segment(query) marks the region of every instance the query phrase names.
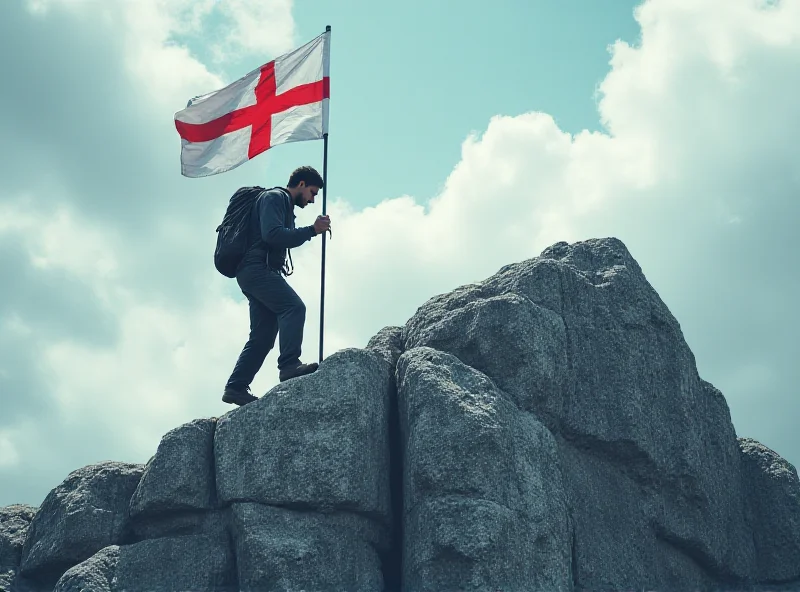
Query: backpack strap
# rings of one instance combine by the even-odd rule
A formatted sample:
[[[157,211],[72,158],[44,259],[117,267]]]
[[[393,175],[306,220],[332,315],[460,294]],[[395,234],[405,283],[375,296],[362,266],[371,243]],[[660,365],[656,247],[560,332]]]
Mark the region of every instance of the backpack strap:
[[[292,216],[292,210],[291,195],[286,188],[280,186],[276,186],[265,191],[279,190],[286,198],[286,216],[284,220],[284,225],[288,228],[290,224],[289,216]],[[291,253],[291,249],[287,249],[288,259],[289,263],[284,262],[280,270],[279,270],[282,275],[287,276],[292,275],[294,268]],[[263,247],[268,251],[267,244]]]

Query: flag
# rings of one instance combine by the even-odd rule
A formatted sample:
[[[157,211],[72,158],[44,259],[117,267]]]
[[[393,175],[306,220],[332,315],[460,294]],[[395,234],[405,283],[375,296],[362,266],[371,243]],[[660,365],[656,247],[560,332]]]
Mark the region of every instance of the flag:
[[[191,99],[186,108],[175,114],[175,126],[181,138],[181,173],[187,177],[203,177],[229,171],[274,146],[284,143],[320,139],[328,132],[329,74],[329,55],[330,29],[304,45],[256,69],[222,89]]]

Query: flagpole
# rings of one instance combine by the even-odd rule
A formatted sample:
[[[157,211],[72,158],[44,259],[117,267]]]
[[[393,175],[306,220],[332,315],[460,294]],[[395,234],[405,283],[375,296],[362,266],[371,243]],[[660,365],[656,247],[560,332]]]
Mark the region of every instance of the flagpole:
[[[322,239],[321,276],[321,293],[320,316],[319,358],[320,364],[323,359],[324,314],[325,280],[326,246],[326,233],[323,233]],[[327,211],[326,192],[328,183],[327,178],[328,137],[327,131],[323,136],[323,176],[322,199],[322,215],[325,216]],[[331,32],[331,27],[329,24],[326,28],[326,32]]]
[[[321,277],[321,295],[320,318],[319,360],[321,364],[323,358],[323,344],[324,320],[325,275],[326,251],[326,231],[322,236],[322,254]],[[323,185],[322,192],[323,196],[322,215],[326,215],[326,199],[327,175],[328,133],[325,133],[323,137],[324,142],[323,155]]]

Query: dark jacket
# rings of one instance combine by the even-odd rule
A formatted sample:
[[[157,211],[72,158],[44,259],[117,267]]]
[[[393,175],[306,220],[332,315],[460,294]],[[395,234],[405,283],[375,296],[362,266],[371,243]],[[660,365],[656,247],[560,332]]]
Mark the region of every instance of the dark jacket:
[[[254,206],[255,210],[252,217],[251,235],[253,242],[250,250],[257,252],[263,250],[266,257],[267,266],[274,270],[286,270],[285,266],[287,255],[287,249],[298,247],[316,235],[313,225],[295,228],[295,218],[290,195],[284,188],[276,187],[261,192],[255,200]]]

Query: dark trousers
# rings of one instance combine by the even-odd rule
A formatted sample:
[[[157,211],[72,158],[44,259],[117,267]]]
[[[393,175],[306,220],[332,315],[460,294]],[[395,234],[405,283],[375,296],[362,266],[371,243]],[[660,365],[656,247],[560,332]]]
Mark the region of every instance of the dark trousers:
[[[265,359],[274,346],[277,334],[280,333],[278,365],[278,370],[295,367],[300,363],[301,348],[306,312],[304,303],[279,272],[268,268],[262,256],[248,255],[242,263],[236,277],[238,283],[243,293],[249,301],[250,329],[249,337],[235,365],[226,387],[244,388],[250,385]]]

